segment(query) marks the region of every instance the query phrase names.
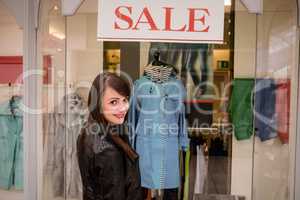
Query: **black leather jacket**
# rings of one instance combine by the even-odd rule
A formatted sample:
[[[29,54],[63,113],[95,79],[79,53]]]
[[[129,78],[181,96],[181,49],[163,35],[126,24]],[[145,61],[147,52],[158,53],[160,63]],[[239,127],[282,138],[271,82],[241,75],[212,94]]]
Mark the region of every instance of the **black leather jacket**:
[[[138,163],[138,156],[131,148],[128,144],[128,137],[125,133],[121,135],[117,134],[91,134],[88,128],[84,128],[78,138],[77,143],[77,154],[83,185],[83,200],[142,200],[142,192],[140,182],[140,175]]]

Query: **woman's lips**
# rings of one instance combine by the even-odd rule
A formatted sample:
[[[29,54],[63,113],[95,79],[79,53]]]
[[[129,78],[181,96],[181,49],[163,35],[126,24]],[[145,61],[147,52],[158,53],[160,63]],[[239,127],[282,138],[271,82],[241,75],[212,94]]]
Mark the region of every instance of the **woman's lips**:
[[[125,116],[125,114],[114,114],[114,116],[120,119],[124,118]]]

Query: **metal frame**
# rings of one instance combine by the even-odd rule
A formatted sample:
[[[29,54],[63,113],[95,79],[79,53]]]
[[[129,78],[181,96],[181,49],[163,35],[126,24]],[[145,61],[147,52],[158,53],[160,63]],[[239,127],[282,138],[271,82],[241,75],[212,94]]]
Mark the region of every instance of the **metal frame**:
[[[295,168],[294,175],[295,173],[294,184],[294,188],[293,186],[294,194],[294,200],[300,199],[300,190],[297,190],[297,188],[300,188],[300,77],[300,52],[299,53],[300,46],[300,42],[298,41],[298,68],[297,73],[298,81],[298,85],[297,92],[298,90],[297,99],[297,108],[296,131],[296,135],[295,139],[296,139],[295,143],[296,148],[295,153]],[[297,13],[298,19],[297,17],[298,25],[298,39],[299,41],[300,35],[299,37],[300,30],[299,32],[300,22],[300,0],[297,0]]]
[[[296,146],[295,152],[295,156],[294,175],[295,173],[294,180],[294,185],[292,189],[293,189],[294,193],[294,200],[296,200],[300,199],[300,190],[296,188],[300,188],[300,77],[300,52],[299,53],[300,46],[300,42],[298,41],[298,65],[297,76],[298,78],[297,83],[298,88],[297,89],[297,108],[296,125],[295,147]],[[299,41],[300,36],[299,35],[300,31],[299,32],[299,26],[297,31],[298,35],[298,39]],[[298,17],[300,13],[299,7],[299,3],[298,5]],[[298,1],[299,2],[300,4],[300,1]]]
[[[24,90],[24,105],[33,110],[41,108],[41,97],[42,76],[35,73],[39,70],[39,66],[37,64],[37,25],[36,27],[39,0],[24,0],[24,17],[23,40],[24,60],[23,64]],[[23,116],[24,152],[24,198],[27,200],[36,200],[40,199],[39,194],[40,185],[38,179],[38,171],[41,159],[39,159],[38,144],[38,139],[41,132],[42,134],[42,121],[41,114],[31,113],[25,110]]]

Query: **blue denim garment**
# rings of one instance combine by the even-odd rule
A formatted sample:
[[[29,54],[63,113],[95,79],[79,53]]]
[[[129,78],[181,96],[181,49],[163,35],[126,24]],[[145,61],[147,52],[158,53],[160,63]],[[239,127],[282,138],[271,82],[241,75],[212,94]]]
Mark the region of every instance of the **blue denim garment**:
[[[21,97],[15,97],[13,102],[8,101],[1,104],[0,107],[0,148],[0,164],[0,187],[4,189],[9,189],[14,186],[16,190],[17,189],[23,189],[23,127],[23,116],[22,112],[20,108]]]
[[[186,92],[182,82],[174,77],[171,77],[169,81],[160,84],[152,82],[147,77],[143,76],[135,82],[133,94],[131,98],[131,104],[128,116],[128,122],[131,129],[130,133],[131,143],[135,148],[140,157],[140,161],[141,183],[143,187],[155,189],[175,188],[179,187],[179,149],[187,150],[189,143],[186,124],[185,113],[184,100],[186,96]]]
[[[276,128],[277,130],[277,124],[275,112],[276,98],[276,87],[275,83],[273,79],[258,79],[256,80],[255,89],[255,111],[254,109],[255,123],[256,135],[263,141],[276,137],[277,137],[277,133]]]

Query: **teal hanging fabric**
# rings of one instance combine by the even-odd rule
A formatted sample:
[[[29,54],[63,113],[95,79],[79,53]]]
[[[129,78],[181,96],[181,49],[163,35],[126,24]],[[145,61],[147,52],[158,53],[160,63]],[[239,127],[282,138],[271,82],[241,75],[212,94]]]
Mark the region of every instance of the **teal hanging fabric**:
[[[23,188],[23,140],[23,118],[21,108],[20,110],[21,97],[14,97],[10,100],[5,102],[0,105],[0,145],[1,149],[0,158],[0,188],[7,189],[11,189],[13,186],[15,189],[22,190]]]

